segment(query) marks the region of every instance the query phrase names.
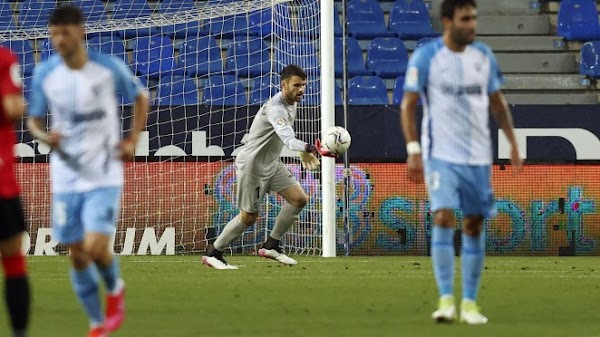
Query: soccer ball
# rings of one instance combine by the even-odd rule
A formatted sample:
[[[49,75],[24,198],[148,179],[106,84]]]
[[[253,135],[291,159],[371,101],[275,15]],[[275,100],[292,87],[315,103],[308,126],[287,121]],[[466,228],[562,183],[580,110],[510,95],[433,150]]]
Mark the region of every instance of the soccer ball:
[[[350,147],[351,143],[351,137],[348,131],[342,127],[338,126],[334,126],[329,128],[323,132],[321,142],[321,146],[325,149],[334,154],[338,155],[342,154]]]

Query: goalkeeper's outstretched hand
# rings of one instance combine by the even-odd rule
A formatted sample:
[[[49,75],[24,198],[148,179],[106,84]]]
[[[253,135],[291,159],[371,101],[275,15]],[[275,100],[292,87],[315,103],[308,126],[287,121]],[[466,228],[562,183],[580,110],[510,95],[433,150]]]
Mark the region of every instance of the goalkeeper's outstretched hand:
[[[321,156],[328,157],[333,157],[333,158],[337,157],[337,155],[328,151],[329,150],[324,149],[321,145],[320,139],[316,139],[314,147],[315,147],[315,151],[319,153]]]
[[[299,154],[302,164],[303,168],[307,170],[314,171],[318,170],[320,166],[320,162],[312,153],[306,152],[299,152]]]

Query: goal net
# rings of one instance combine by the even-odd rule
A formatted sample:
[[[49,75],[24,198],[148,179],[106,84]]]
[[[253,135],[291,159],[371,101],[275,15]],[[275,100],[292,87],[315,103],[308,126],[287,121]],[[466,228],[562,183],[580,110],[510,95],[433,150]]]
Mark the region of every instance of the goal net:
[[[286,64],[298,64],[309,74],[306,94],[300,106],[295,128],[298,137],[308,142],[314,141],[320,131],[319,32],[319,2],[315,0],[273,0],[217,1],[165,0],[161,1],[121,0],[106,2],[98,0],[78,0],[70,3],[81,6],[86,16],[87,46],[122,58],[149,89],[152,105],[146,131],[142,134],[136,152],[136,162],[127,164],[122,209],[115,242],[115,252],[124,254],[201,253],[237,212],[235,201],[236,181],[234,159],[260,105],[279,90],[279,72]],[[18,172],[29,217],[31,253],[43,252],[39,244],[53,248],[50,233],[50,186],[47,161],[48,147],[34,141],[21,124],[17,152],[21,159]],[[0,35],[0,43],[12,48],[23,64],[25,92],[28,96],[33,68],[54,53],[48,38],[47,20],[52,8],[61,4],[50,0],[26,1],[19,3],[4,3],[5,14],[11,14],[8,26]],[[299,221],[281,241],[291,253],[321,254],[321,204],[319,174],[301,170],[296,154],[284,149],[282,159],[310,196],[310,203],[302,213]],[[265,197],[258,222],[229,247],[233,253],[251,253],[267,236],[283,203],[281,196],[270,194]],[[131,102],[122,101],[122,122],[126,130],[131,123]],[[56,246],[53,251],[64,252],[64,247]]]

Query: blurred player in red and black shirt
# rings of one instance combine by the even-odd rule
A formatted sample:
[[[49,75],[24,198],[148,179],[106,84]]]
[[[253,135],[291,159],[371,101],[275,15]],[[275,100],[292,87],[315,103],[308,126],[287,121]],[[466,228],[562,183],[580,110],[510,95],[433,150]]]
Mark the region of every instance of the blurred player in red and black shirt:
[[[23,117],[25,108],[22,90],[21,67],[9,49],[0,47],[0,252],[5,278],[5,293],[7,306],[9,310],[14,337],[25,337],[29,313],[29,290],[26,263],[21,247],[22,243],[22,235],[25,230],[25,218],[19,195],[20,191],[16,179],[14,169],[14,147],[16,138],[13,125]]]

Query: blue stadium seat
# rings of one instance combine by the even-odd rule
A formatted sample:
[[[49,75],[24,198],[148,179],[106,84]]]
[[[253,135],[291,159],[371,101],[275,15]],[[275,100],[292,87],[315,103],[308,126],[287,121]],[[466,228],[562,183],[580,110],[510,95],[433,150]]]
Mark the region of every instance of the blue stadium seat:
[[[389,30],[397,33],[397,36],[403,39],[415,40],[424,37],[438,36],[433,29],[429,13],[425,4],[422,0],[397,0],[393,5],[390,11],[389,24]]]
[[[378,76],[384,78],[395,78],[405,73],[408,61],[408,53],[403,41],[398,38],[376,38],[371,41],[368,52],[367,59],[367,68],[372,71]]]
[[[72,4],[78,7],[83,11],[86,22],[91,23],[100,21],[108,19],[107,14],[105,10],[105,6],[101,0],[73,0]]]
[[[90,49],[102,52],[103,53],[113,55],[127,62],[127,56],[125,48],[125,44],[123,40],[116,36],[103,36],[101,37],[97,37],[91,38],[87,40],[87,47]]]
[[[2,45],[7,48],[11,49],[13,53],[17,58],[19,62],[23,68],[23,74],[26,78],[32,75],[35,66],[34,53],[32,47],[29,40],[11,40],[0,43]]]
[[[209,35],[217,36],[221,36],[223,38],[232,38],[237,35],[247,35],[248,31],[248,25],[247,20],[245,15],[237,15],[235,16],[229,16],[212,18],[205,21],[203,29],[207,31]]]
[[[298,30],[303,34],[309,36],[319,36],[321,27],[320,24],[320,20],[317,20],[320,10],[319,6],[320,2],[314,1],[316,2],[312,2],[308,5],[300,7],[300,13],[298,19]],[[334,7],[333,15],[334,17],[334,36],[342,36],[343,30],[340,21],[339,12],[338,14],[337,8]]]
[[[424,37],[422,38],[421,38],[416,42],[415,49],[417,49],[421,47],[427,43],[436,39],[435,37]]]
[[[261,76],[254,79],[250,91],[250,105],[260,105],[267,101],[272,96],[279,92],[280,84],[280,79],[278,74],[273,73]]]
[[[153,12],[146,1],[147,0],[116,0],[113,6],[113,19],[118,20],[135,18],[140,17],[150,17]],[[138,29],[128,29],[118,32],[121,37],[129,39],[144,36],[149,36],[161,32],[155,27],[150,28]]]
[[[232,106],[246,105],[247,103],[244,87],[239,79],[234,75],[213,75],[208,77],[205,86],[204,85],[202,102],[203,104]]]
[[[199,104],[198,93],[198,87],[193,79],[183,76],[164,76],[159,81],[157,93],[157,105],[162,106],[171,106],[194,105]]]
[[[20,8],[19,17],[19,24],[22,28],[43,27],[48,25],[49,18],[52,11],[56,6],[56,2],[51,0],[47,1],[25,0],[22,4]]]
[[[198,76],[204,76],[213,73],[221,73],[223,68],[221,56],[221,50],[213,37],[203,36],[198,38],[191,38],[186,40],[180,45],[179,49],[178,68],[185,72],[189,76],[193,77]]]
[[[281,36],[281,33],[292,31],[291,16],[288,4],[281,3],[274,6],[273,9],[269,8],[251,13],[248,18],[249,34],[255,36],[260,36],[263,38],[269,37],[272,33],[274,27],[276,35]],[[275,14],[272,13],[274,9]]]
[[[403,98],[403,88],[405,77],[401,76],[396,79],[394,86],[392,101],[393,104],[397,105],[401,104],[401,102]]]
[[[26,100],[31,101],[30,95],[31,91],[32,81],[32,77],[25,77],[23,81],[23,96]]]
[[[202,21],[193,21],[195,22],[190,22],[162,27],[162,33],[173,39],[181,39],[201,36],[209,34],[203,27]],[[192,10],[195,8],[195,0],[163,0],[158,4],[157,11],[160,13],[168,14]]]
[[[0,2],[0,30],[15,30],[16,28],[16,23],[13,17],[13,11],[9,3],[5,1],[1,1],[3,2]]]
[[[314,45],[313,41],[305,38],[297,38],[293,40],[280,40],[275,52],[275,71],[279,73],[284,67],[291,64],[295,64],[301,67],[306,71],[309,71],[318,69],[318,62],[315,45]]]
[[[255,77],[269,72],[271,65],[269,49],[263,40],[256,37],[246,40],[235,40],[229,48],[226,63],[226,69],[236,72],[239,77]]]
[[[388,31],[385,25],[383,12],[379,4],[374,0],[350,0],[348,4],[347,13],[347,26],[349,35],[358,39],[369,39],[377,37],[389,37],[396,35],[392,32]]]
[[[348,105],[385,105],[389,104],[386,87],[384,81],[380,78],[376,76],[358,76],[353,78],[349,81],[348,96]]]
[[[172,73],[175,67],[174,48],[171,39],[166,36],[152,36],[148,37],[140,37],[135,40],[133,54],[133,66],[136,73],[141,75],[145,75],[151,78],[157,78],[163,75]]]
[[[162,0],[159,4],[157,10],[160,13],[173,13],[191,10],[195,8],[195,0]]]
[[[600,78],[600,41],[591,41],[585,43],[582,47],[581,52],[581,56],[580,73],[584,75],[588,76],[592,78]]]
[[[374,74],[366,69],[361,47],[356,39],[351,37],[347,37],[348,61],[347,59],[348,69],[348,76],[351,77],[358,76],[370,75]],[[343,75],[343,61],[342,63],[344,52],[342,37],[335,38],[334,46],[335,57],[335,76],[340,79]]]
[[[593,0],[563,0],[561,3],[558,14],[558,35],[570,40],[589,40],[600,39],[600,24],[598,18],[598,12],[596,6],[596,2]]]
[[[55,49],[54,49],[51,41],[50,38],[47,38],[43,40],[41,49],[41,53],[40,57],[41,61],[45,61],[46,60],[55,53]]]

